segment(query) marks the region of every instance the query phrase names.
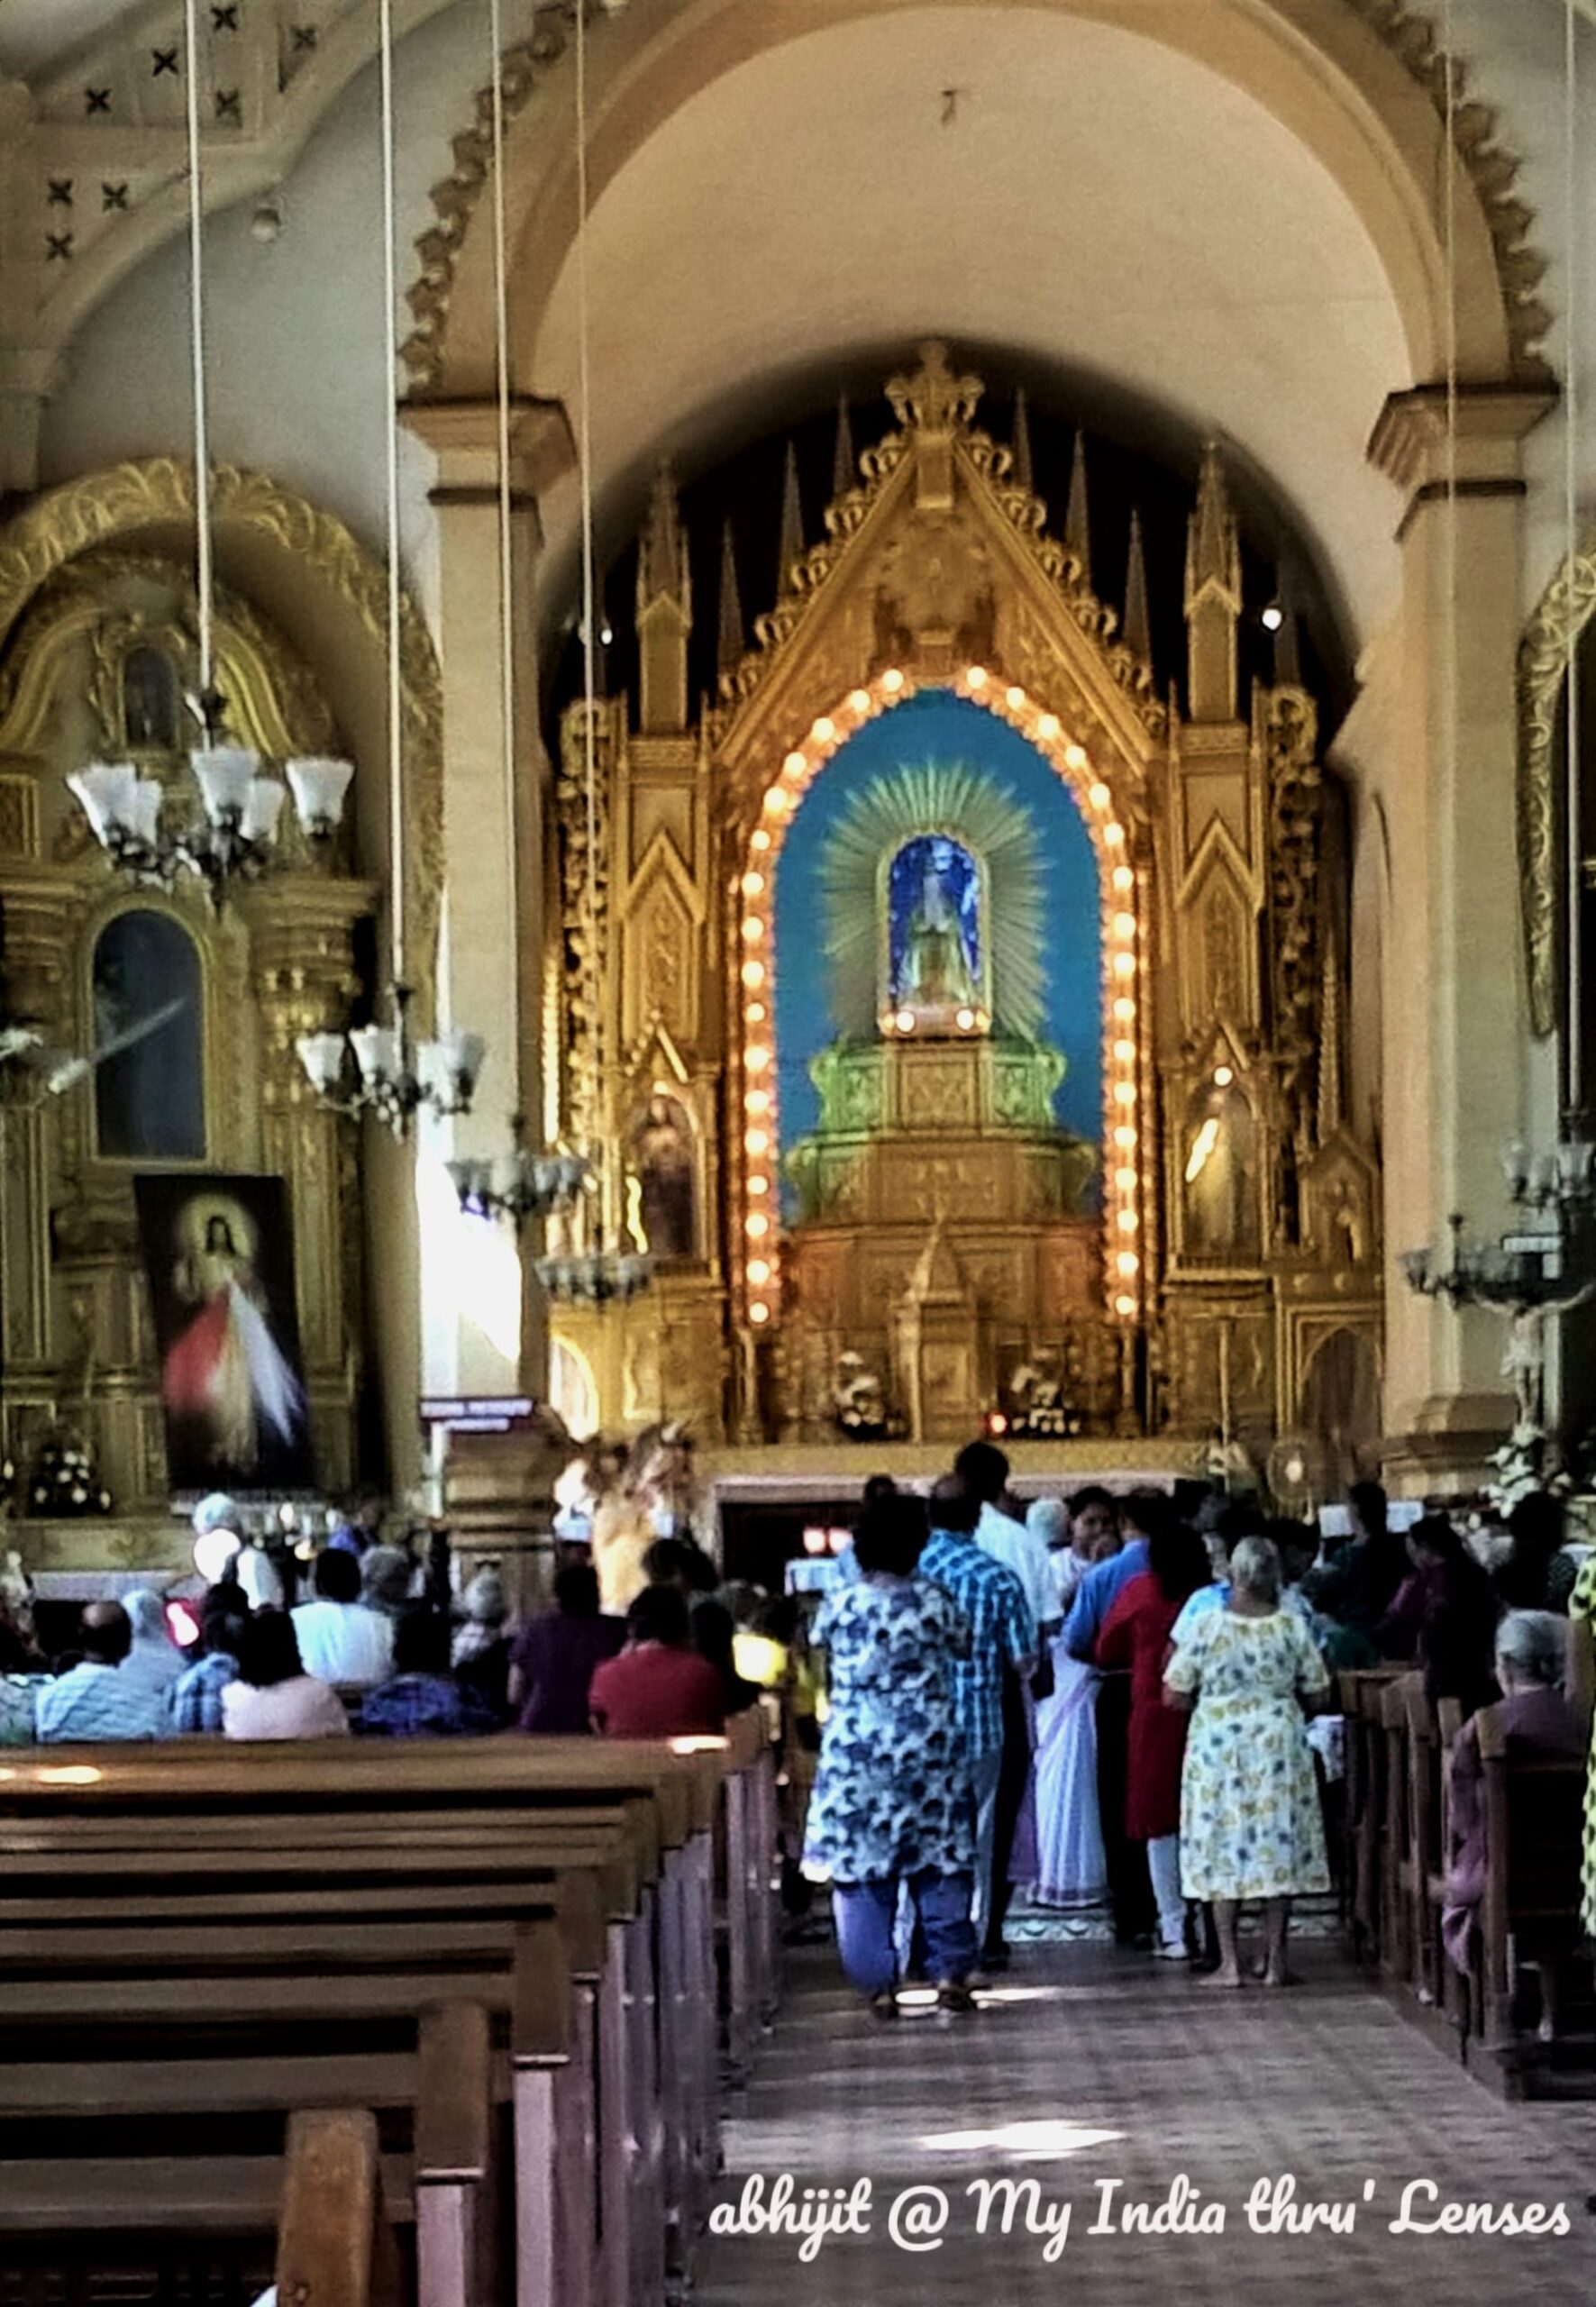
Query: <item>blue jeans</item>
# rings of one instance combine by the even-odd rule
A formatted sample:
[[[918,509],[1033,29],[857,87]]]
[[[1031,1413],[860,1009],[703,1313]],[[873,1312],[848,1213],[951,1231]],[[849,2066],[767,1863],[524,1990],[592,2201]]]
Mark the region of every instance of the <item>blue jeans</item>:
[[[851,1983],[867,1997],[887,1992],[897,1984],[898,1971],[895,1938],[899,1878],[892,1877],[834,1887],[834,1914],[841,1959]],[[916,1910],[926,1943],[929,1975],[937,1984],[962,1982],[975,1969],[980,1945],[971,1917],[972,1882],[969,1873],[946,1874],[927,1867],[907,1878],[904,1885]]]

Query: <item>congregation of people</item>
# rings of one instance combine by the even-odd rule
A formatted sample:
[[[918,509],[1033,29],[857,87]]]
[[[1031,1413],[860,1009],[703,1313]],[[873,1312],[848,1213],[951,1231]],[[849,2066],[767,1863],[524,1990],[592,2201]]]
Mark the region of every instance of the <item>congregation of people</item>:
[[[87,1605],[67,1651],[46,1662],[26,1610],[0,1597],[0,1736],[47,1744],[212,1736],[244,1742],[360,1737],[712,1736],[771,1687],[788,1727],[786,1878],[794,1913],[826,1889],[845,1974],[883,2019],[907,1982],[922,1978],[955,2011],[1012,1958],[1005,1930],[1017,1894],[1029,1910],[1110,1919],[1118,1943],[1226,1986],[1287,1984],[1291,1902],[1332,1887],[1325,1797],[1339,1771],[1336,1673],[1396,1661],[1420,1678],[1429,1704],[1453,1701],[1464,1728],[1453,1750],[1446,1947],[1464,1965],[1484,1883],[1478,1710],[1500,1699],[1508,1737],[1530,1751],[1583,1753],[1596,1676],[1596,1555],[1579,1566],[1555,1499],[1531,1495],[1487,1545],[1434,1513],[1399,1531],[1378,1484],[1354,1488],[1339,1541],[1224,1496],[1088,1488],[1017,1503],[996,1445],[972,1442],[923,1497],[876,1475],[823,1597],[789,1598],[722,1582],[689,1443],[665,1433],[630,1452],[591,1447],[559,1504],[551,1595],[516,1618],[497,1566],[461,1580],[441,1533],[392,1541],[378,1500],[362,1493],[307,1563],[249,1541],[229,1500],[206,1500],[195,1518],[208,1582],[199,1596],[138,1591]],[[1240,1919],[1256,1906],[1264,1926],[1256,1963],[1244,1965]],[[1596,1929],[1596,1865],[1587,1859],[1586,1920]]]
[[[755,1702],[759,1692],[735,1668],[735,1619],[716,1596],[720,1576],[708,1552],[659,1509],[663,1490],[651,1485],[643,1542],[630,1555],[622,1595],[614,1559],[597,1564],[591,1529],[557,1531],[558,1566],[549,1603],[515,1620],[500,1570],[485,1565],[456,1590],[446,1536],[388,1538],[379,1500],[362,1492],[307,1563],[243,1536],[244,1516],[220,1496],[204,1501],[196,1515],[196,1553],[208,1575],[200,1595],[138,1589],[85,1606],[68,1649],[46,1659],[27,1603],[0,1609],[0,1729],[8,1739],[48,1744],[151,1740],[207,1735],[250,1742],[348,1737],[484,1737],[500,1732],[640,1738],[720,1735],[729,1716]],[[673,1445],[653,1462],[670,1470],[691,1453]]]
[[[1070,1499],[1011,1500],[1007,1461],[991,1443],[971,1444],[922,1501],[880,1477],[867,1485],[862,1521],[808,1635],[825,1661],[828,1708],[803,1844],[805,1874],[831,1888],[844,1969],[881,2019],[896,2016],[899,1985],[922,1979],[953,2011],[1011,1960],[1003,1922],[1017,1888],[1032,1907],[1111,1916],[1116,1939],[1220,1987],[1286,1986],[1291,1902],[1333,1888],[1326,1794],[1340,1771],[1336,1675],[1348,1667],[1398,1664],[1420,1679],[1428,1702],[1454,1701],[1464,1724],[1500,1698],[1509,1738],[1548,1752],[1582,1752],[1588,1743],[1596,1563],[1566,1548],[1558,1501],[1537,1493],[1490,1541],[1471,1543],[1439,1513],[1397,1530],[1377,1483],[1354,1489],[1340,1541],[1214,1494],[1186,1515],[1170,1493],[1085,1488]],[[1447,1886],[1447,1943],[1461,1965],[1482,1886],[1478,1744],[1464,1729],[1453,1761],[1455,1845]],[[1263,1928],[1255,1960],[1244,1964],[1241,1918],[1255,1906]],[[1587,1925],[1596,1925],[1596,1897],[1587,1860]]]

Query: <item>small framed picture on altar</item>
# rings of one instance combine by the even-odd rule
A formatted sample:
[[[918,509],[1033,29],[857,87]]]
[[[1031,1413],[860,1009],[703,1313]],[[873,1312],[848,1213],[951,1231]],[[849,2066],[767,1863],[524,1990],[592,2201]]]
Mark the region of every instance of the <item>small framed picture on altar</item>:
[[[137,1177],[135,1189],[160,1364],[170,1486],[174,1491],[311,1488],[315,1475],[297,1322],[292,1236],[285,1182],[278,1177],[159,1174]]]

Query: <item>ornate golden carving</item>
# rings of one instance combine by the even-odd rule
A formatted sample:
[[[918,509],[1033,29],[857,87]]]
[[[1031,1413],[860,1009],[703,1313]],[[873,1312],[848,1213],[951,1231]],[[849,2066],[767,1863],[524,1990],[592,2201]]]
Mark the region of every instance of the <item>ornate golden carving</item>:
[[[1554,788],[1561,705],[1571,654],[1596,608],[1596,540],[1572,561],[1564,560],[1537,606],[1520,643],[1518,670],[1518,811],[1522,913],[1533,1031],[1543,1038],[1556,1030],[1561,1008],[1557,975],[1560,907],[1557,858],[1562,812]]]
[[[945,441],[953,467],[1000,515],[1044,584],[1088,637],[1099,644],[1103,662],[1150,737],[1161,739],[1167,730],[1167,709],[1154,692],[1152,673],[1123,643],[1108,647],[1117,626],[1117,614],[1092,593],[1076,553],[1045,531],[1046,507],[1042,499],[1013,483],[1011,452],[975,428],[971,421],[981,388],[978,378],[950,377],[944,348],[933,342],[923,348],[920,369],[892,380],[888,389],[901,427],[859,460],[863,486],[847,491],[825,513],[828,540],[815,546],[794,568],[792,586],[772,610],[755,621],[756,647],[719,679],[722,703],[711,718],[716,736],[725,744],[736,719],[793,648],[817,600],[846,558],[850,542],[887,495],[929,425]],[[953,670],[962,634],[950,620],[946,631],[946,661],[929,661],[920,666],[928,678],[945,678]],[[884,639],[909,641],[908,662],[935,634],[899,629],[894,606],[888,606]],[[920,598],[935,602],[944,572],[920,569],[916,579]],[[880,603],[895,599],[878,579],[878,634],[881,625]],[[971,588],[948,587],[949,598],[970,599]],[[939,530],[935,553],[948,552],[946,533]]]
[[[192,467],[174,458],[150,458],[78,478],[32,500],[0,531],[0,641],[8,634],[32,597],[64,563],[115,540],[194,517]],[[402,602],[401,679],[405,722],[409,871],[406,901],[424,1016],[432,1002],[442,883],[442,690],[436,658],[424,617],[406,589]],[[239,525],[309,570],[351,608],[378,658],[387,651],[387,579],[383,565],[366,551],[342,522],[262,474],[218,465],[213,474],[213,511],[218,526]]]

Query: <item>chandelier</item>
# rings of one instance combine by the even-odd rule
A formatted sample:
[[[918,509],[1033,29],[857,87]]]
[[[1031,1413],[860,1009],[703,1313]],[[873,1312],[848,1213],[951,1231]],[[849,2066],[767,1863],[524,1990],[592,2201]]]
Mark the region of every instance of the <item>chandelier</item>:
[[[395,380],[398,369],[393,0],[379,0],[379,127],[381,155],[384,363],[382,377],[386,455],[387,639],[387,707],[390,950],[388,991],[389,1022],[299,1036],[296,1048],[317,1099],[333,1110],[356,1118],[370,1116],[403,1141],[423,1108],[442,1119],[469,1113],[486,1053],[481,1035],[449,1025],[433,1039],[415,1044],[408,1019],[413,993],[406,973],[406,844],[404,709],[401,665],[403,595],[400,549],[400,457]],[[196,0],[186,0],[191,25]]]
[[[200,803],[176,824],[161,822],[168,794],[161,779],[141,772],[133,762],[96,762],[66,780],[88,819],[89,826],[115,869],[136,880],[171,889],[187,872],[202,882],[213,905],[219,907],[231,886],[260,879],[274,862],[279,825],[290,793],[300,825],[315,850],[324,850],[339,828],[353,767],[345,761],[315,757],[296,758],[285,763],[286,782],[263,771],[260,757],[251,748],[212,743],[225,702],[207,689],[206,744],[187,755]]]
[[[518,1113],[510,1119],[512,1147],[507,1160],[497,1162],[474,1156],[451,1160],[447,1165],[463,1214],[479,1217],[507,1219],[518,1230],[529,1222],[541,1222],[558,1209],[573,1207],[592,1174],[590,1163],[582,1155],[559,1151],[534,1150],[526,1144],[524,1117]]]
[[[204,737],[187,758],[196,793],[174,819],[162,820],[169,796],[163,781],[126,761],[95,762],[66,780],[114,868],[138,881],[171,889],[187,874],[197,879],[215,908],[233,884],[259,880],[276,861],[278,829],[290,792],[299,823],[314,849],[325,849],[341,823],[353,767],[344,760],[301,757],[285,762],[286,780],[266,773],[255,750],[224,742],[227,701],[216,686],[212,493],[205,359],[202,155],[199,125],[199,71],[196,0],[185,0],[187,142],[190,263],[190,321],[197,587],[198,693],[187,700]]]
[[[536,1260],[534,1271],[545,1295],[556,1302],[599,1307],[614,1302],[626,1303],[647,1290],[653,1281],[651,1257],[629,1245],[596,1247],[572,1253],[552,1253]]]
[[[346,1032],[326,1031],[298,1037],[296,1050],[321,1103],[355,1119],[369,1115],[403,1140],[414,1117],[424,1106],[442,1118],[469,1112],[486,1051],[481,1035],[454,1028],[416,1046],[408,1025],[412,989],[397,984],[391,990],[392,1024],[370,1023]]]
[[[1571,1120],[1554,1150],[1533,1155],[1517,1143],[1503,1154],[1503,1166],[1518,1224],[1492,1245],[1469,1239],[1462,1213],[1451,1217],[1449,1252],[1427,1247],[1408,1251],[1399,1261],[1409,1285],[1419,1295],[1448,1300],[1455,1309],[1481,1307],[1508,1317],[1513,1328],[1504,1372],[1515,1381],[1519,1427],[1538,1428],[1541,1421],[1546,1318],[1570,1312],[1596,1294],[1596,1145],[1580,1126]]]

